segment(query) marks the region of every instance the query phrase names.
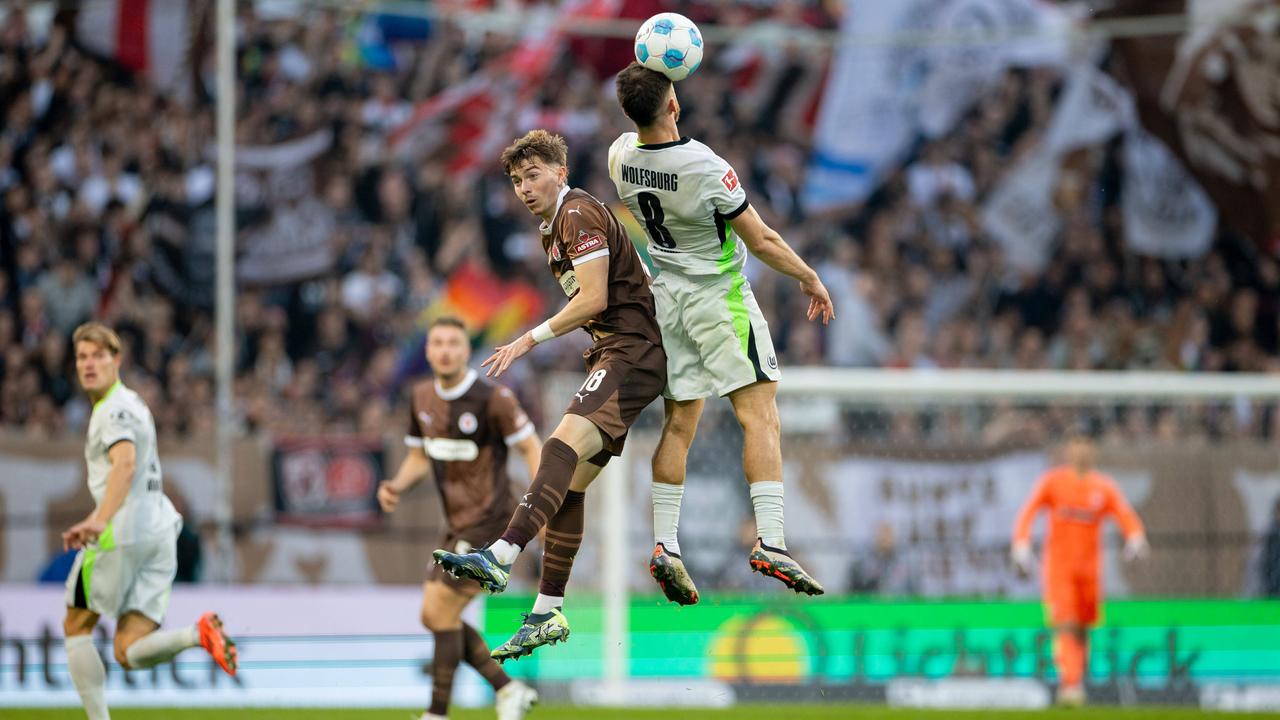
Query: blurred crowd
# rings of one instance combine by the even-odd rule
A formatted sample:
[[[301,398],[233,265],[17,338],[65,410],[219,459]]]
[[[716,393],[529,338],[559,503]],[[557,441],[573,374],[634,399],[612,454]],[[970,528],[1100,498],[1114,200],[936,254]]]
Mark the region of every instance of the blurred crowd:
[[[750,41],[753,35],[796,26],[831,28],[836,20],[820,3],[688,3],[683,9],[696,20],[744,28],[680,88],[683,132],[714,147],[736,167],[756,208],[823,275],[839,315],[826,329],[804,320],[804,296],[789,282],[753,263],[748,268],[784,365],[1220,371],[1275,371],[1280,337],[1280,265],[1225,233],[1203,259],[1174,263],[1141,257],[1126,250],[1117,194],[1124,169],[1111,145],[1072,154],[1054,197],[1066,221],[1049,269],[1033,276],[1012,273],[982,229],[978,207],[1006,168],[1044,132],[1063,78],[1055,71],[1015,71],[976,104],[950,136],[922,143],[864,204],[814,216],[800,202],[814,112],[831,51],[825,47],[783,48]],[[363,41],[369,24],[340,10],[260,12],[243,5],[239,15],[237,144],[260,148],[323,135],[328,143],[306,172],[290,180],[307,188],[240,188],[238,221],[250,229],[272,214],[266,197],[283,197],[306,232],[324,231],[330,260],[323,271],[287,282],[240,282],[236,302],[236,408],[245,430],[381,432],[399,423],[406,380],[425,371],[420,352],[423,317],[438,307],[451,273],[465,263],[541,290],[548,311],[564,300],[537,252],[536,222],[515,199],[494,161],[503,143],[538,125],[563,134],[570,144],[571,182],[610,202],[617,199],[604,168],[607,147],[628,125],[613,99],[611,77],[631,56],[628,43],[580,37],[563,44],[545,72],[556,81],[455,111],[438,127],[448,143],[402,142],[420,104],[477,77],[520,45],[514,35],[456,27],[450,20],[375,29],[402,39],[373,46]],[[117,327],[127,344],[125,381],[147,399],[162,435],[207,436],[213,425],[214,128],[210,66],[196,61],[187,98],[161,92],[109,61],[91,56],[58,23],[39,29],[17,8],[3,17],[0,33],[0,426],[36,435],[55,435],[84,426],[89,408],[76,389],[68,339],[76,324],[95,316]],[[535,368],[579,369],[584,337],[545,345],[511,379],[537,415],[529,377]],[[641,19],[658,9],[656,2],[627,0],[623,14]],[[461,157],[464,148],[482,151],[478,160]]]

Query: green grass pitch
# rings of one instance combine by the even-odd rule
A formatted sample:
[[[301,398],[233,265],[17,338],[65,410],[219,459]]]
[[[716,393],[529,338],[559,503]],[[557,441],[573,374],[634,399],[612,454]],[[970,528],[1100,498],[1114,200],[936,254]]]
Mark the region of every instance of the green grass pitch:
[[[716,718],[740,720],[810,720],[844,718],[856,720],[1088,720],[1179,720],[1195,718],[1219,718],[1223,720],[1280,720],[1280,713],[1211,713],[1194,709],[1154,708],[1133,709],[1100,707],[1075,710],[1015,711],[928,711],[852,705],[744,705],[722,710],[693,708],[629,710],[625,709],[558,706],[537,706],[529,716],[529,720],[598,720],[602,718],[625,720],[666,720]],[[224,718],[239,720],[408,720],[419,715],[403,709],[246,709],[214,708],[210,709],[121,709],[112,711],[112,720],[220,720]],[[80,709],[0,709],[0,717],[16,720],[84,720]],[[449,714],[455,720],[492,720],[493,712],[487,709],[455,710]]]

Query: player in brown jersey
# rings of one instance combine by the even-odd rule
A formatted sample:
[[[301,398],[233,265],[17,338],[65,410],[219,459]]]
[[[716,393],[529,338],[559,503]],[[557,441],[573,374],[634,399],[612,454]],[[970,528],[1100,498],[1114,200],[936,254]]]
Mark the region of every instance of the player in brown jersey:
[[[436,378],[413,387],[408,429],[404,440],[410,449],[393,478],[380,484],[377,495],[384,512],[394,512],[401,495],[428,475],[435,477],[448,524],[443,545],[464,552],[501,532],[517,501],[506,470],[509,448],[514,448],[527,463],[531,477],[537,468],[542,447],[533,426],[510,390],[481,378],[468,365],[471,352],[466,328],[460,320],[447,317],[435,320],[427,333],[426,356]],[[520,720],[537,698],[536,692],[522,682],[512,680],[490,656],[488,648],[477,630],[460,619],[464,608],[481,589],[477,583],[452,578],[434,566],[424,587],[421,615],[422,624],[435,635],[435,649],[432,663],[433,697],[423,720],[446,717],[454,674],[460,661],[466,661],[495,688],[495,706],[499,720]]]
[[[607,208],[589,193],[567,186],[567,148],[562,137],[535,129],[504,150],[501,161],[519,199],[542,221],[541,240],[549,267],[570,300],[555,316],[497,351],[482,363],[495,378],[537,344],[583,327],[595,341],[584,355],[588,373],[551,437],[546,441],[535,478],[499,539],[487,548],[469,553],[436,550],[435,559],[453,575],[476,580],[495,593],[506,588],[510,568],[520,551],[545,525],[546,537],[540,593],[519,631],[492,654],[499,659],[519,657],[542,645],[565,639],[570,629],[562,611],[564,588],[583,534],[582,494],[611,457],[620,454],[629,427],[645,407],[658,397],[666,383],[666,361],[646,270],[623,227]]]

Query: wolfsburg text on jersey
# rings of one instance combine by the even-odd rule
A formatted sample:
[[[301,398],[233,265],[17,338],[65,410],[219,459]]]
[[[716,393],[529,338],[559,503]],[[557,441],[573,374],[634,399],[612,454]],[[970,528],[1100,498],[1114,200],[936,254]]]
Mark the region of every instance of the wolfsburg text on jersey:
[[[644,168],[636,168],[625,164],[621,164],[621,173],[623,181],[632,184],[661,190],[678,191],[678,174],[655,171]]]

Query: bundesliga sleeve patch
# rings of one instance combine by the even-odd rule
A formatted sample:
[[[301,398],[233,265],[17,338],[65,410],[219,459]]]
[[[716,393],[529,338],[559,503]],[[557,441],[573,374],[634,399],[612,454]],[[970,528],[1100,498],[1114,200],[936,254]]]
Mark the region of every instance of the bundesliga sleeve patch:
[[[728,191],[732,192],[738,188],[739,182],[733,169],[731,167],[721,179],[721,181]]]
[[[600,235],[596,234],[590,234],[584,230],[578,232],[577,240],[570,250],[570,256],[577,257],[606,247],[605,239]]]

